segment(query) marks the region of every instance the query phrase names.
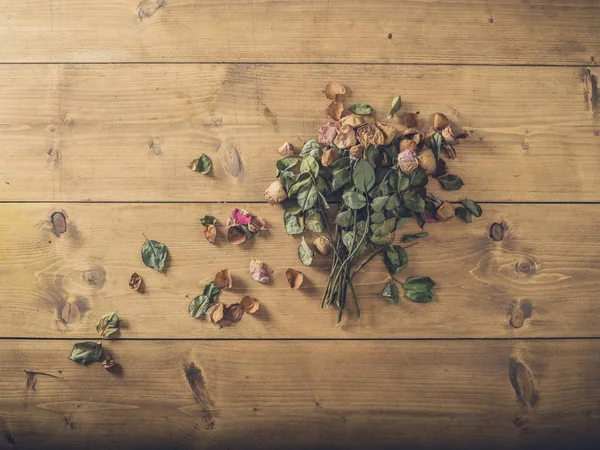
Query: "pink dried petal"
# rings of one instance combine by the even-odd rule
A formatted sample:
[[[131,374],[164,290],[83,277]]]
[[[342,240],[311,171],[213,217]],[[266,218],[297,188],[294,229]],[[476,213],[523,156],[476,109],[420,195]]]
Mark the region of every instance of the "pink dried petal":
[[[242,225],[246,225],[249,224],[252,218],[251,214],[248,211],[239,209],[240,208],[235,208],[232,213],[232,216],[238,224]]]

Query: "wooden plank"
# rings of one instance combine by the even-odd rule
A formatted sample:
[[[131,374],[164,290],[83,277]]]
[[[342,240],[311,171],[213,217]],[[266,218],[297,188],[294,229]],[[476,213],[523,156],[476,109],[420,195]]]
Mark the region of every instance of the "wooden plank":
[[[2,87],[0,200],[237,201],[262,201],[264,188],[273,179],[278,147],[286,140],[300,146],[326,121],[323,111],[327,103],[320,91],[328,80],[338,78],[351,89],[345,104],[368,100],[383,117],[394,94],[402,93],[407,110],[420,110],[425,118],[440,110],[471,132],[471,138],[458,147],[459,158],[450,164],[452,172],[462,176],[467,185],[459,192],[446,194],[456,200],[466,196],[482,201],[600,201],[600,158],[600,118],[586,97],[579,68],[394,66],[278,65],[234,66],[175,65],[57,66],[36,65],[0,67],[0,83]],[[187,163],[204,152],[215,161],[213,176],[204,177],[187,169]],[[234,147],[240,155],[244,169],[234,177],[225,171],[220,161]]]
[[[78,0],[34,0],[4,1],[0,5],[0,38],[4,44],[0,57],[1,62],[244,62],[346,62],[383,63],[396,62],[463,63],[588,64],[600,55],[600,35],[597,30],[600,8],[595,0],[549,2],[541,0],[489,2],[483,0],[439,1],[416,0],[402,6],[392,0],[315,0],[303,2],[264,0],[231,0],[224,2],[209,0],[129,0],[105,0],[100,9]]]
[[[283,228],[281,207],[264,205],[112,204],[4,204],[0,209],[0,314],[3,318],[0,337],[98,337],[94,323],[104,314],[116,310],[125,323],[123,338],[367,338],[554,337],[600,336],[600,305],[597,301],[600,239],[596,230],[600,217],[600,205],[484,205],[484,216],[467,225],[456,218],[444,224],[427,225],[430,236],[408,251],[410,264],[398,277],[430,275],[437,283],[435,302],[415,305],[403,297],[398,306],[391,305],[380,295],[390,278],[380,258],[373,261],[356,280],[363,318],[359,323],[351,306],[341,325],[335,328],[337,310],[320,310],[320,299],[329,273],[327,259],[317,256],[313,267],[303,267],[296,256],[299,237],[288,236]],[[188,317],[188,304],[223,267],[232,270],[235,288],[222,293],[221,300],[230,305],[248,294],[262,301],[259,314],[245,317],[240,323],[219,330],[209,323]],[[265,217],[270,231],[243,246],[234,246],[225,242],[223,224],[235,205]],[[166,275],[145,267],[139,256],[144,234],[169,246],[171,258]],[[261,259],[274,270],[273,282],[264,286],[251,278],[248,269],[251,258]],[[212,246],[205,241],[199,219],[205,214],[215,215],[220,222],[218,245]],[[51,232],[50,215],[61,208],[68,217],[68,231],[58,238]],[[283,273],[290,267],[304,271],[307,280],[299,291],[290,289]],[[128,283],[131,273],[138,272],[145,279],[146,291],[143,295],[129,290]],[[506,230],[502,242],[493,242],[488,235],[491,223],[502,223]],[[513,309],[517,317],[523,312],[524,323],[513,322]],[[405,232],[417,232],[417,226],[411,222]]]
[[[109,374],[98,364],[84,367],[67,360],[73,341],[16,341],[0,341],[1,359],[12,363],[0,365],[0,430],[21,448],[82,448],[86,446],[109,448],[400,448],[581,448],[600,443],[597,412],[600,405],[599,369],[600,345],[599,341],[576,341],[384,342],[155,342],[109,342],[104,346],[121,364],[121,370]],[[23,369],[45,371],[61,378],[56,379],[38,374],[34,390],[26,389]]]

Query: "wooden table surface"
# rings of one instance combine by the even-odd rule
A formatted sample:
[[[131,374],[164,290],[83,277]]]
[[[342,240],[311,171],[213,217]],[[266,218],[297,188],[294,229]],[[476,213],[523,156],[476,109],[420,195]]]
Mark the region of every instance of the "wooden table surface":
[[[598,448],[600,435],[600,99],[596,61],[600,56],[600,3],[596,0],[563,1],[293,0],[0,0],[0,449],[188,448]],[[466,225],[457,220],[427,228],[431,236],[411,250],[406,276],[425,273],[437,281],[435,302],[388,304],[380,295],[389,277],[382,263],[372,264],[357,281],[363,316],[359,323],[350,313],[337,328],[335,311],[319,309],[319,295],[327,280],[326,259],[317,257],[301,290],[290,291],[283,274],[288,267],[297,267],[298,238],[284,233],[281,208],[263,203],[263,189],[273,179],[278,147],[286,140],[296,145],[313,136],[325,118],[322,88],[331,79],[348,85],[347,104],[366,100],[383,116],[393,96],[401,92],[407,108],[427,116],[440,110],[471,133],[451,168],[467,182],[462,191],[445,196],[454,202],[466,196],[482,203],[484,216]],[[187,303],[225,266],[233,272],[234,288],[221,296],[229,304],[248,294],[261,300],[260,312],[222,330],[188,316]],[[266,218],[271,231],[246,246],[208,245],[198,218],[212,213],[223,223],[233,207],[243,207]],[[120,336],[103,344],[121,365],[115,373],[103,370],[99,364],[84,367],[67,360],[74,342],[99,338],[94,325],[101,315],[116,310],[124,323]],[[143,233],[170,246],[171,262],[165,275],[145,267],[139,256]],[[249,278],[249,259],[260,258],[274,268],[274,283],[262,286]],[[191,172],[185,165],[204,152],[216,162],[211,177]],[[56,237],[48,219],[58,210],[68,217],[68,232]],[[237,151],[244,167],[235,177],[225,171],[220,161]],[[134,270],[145,278],[146,293],[131,292],[127,281]],[[504,224],[504,238],[496,243],[488,236],[492,223]],[[26,385],[26,370],[48,372],[58,378],[37,375],[34,388]],[[510,317],[523,313],[523,324]]]

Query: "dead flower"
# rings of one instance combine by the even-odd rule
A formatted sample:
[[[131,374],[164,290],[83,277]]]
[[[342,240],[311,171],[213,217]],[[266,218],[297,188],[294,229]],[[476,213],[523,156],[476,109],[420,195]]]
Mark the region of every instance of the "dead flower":
[[[326,108],[325,113],[331,118],[335,121],[339,121],[344,108],[342,103],[340,102],[334,101]]]
[[[292,289],[299,289],[303,283],[304,277],[303,273],[299,271],[295,270],[291,268],[288,268],[286,272],[286,278],[288,281]]]
[[[129,283],[129,287],[133,290],[139,292],[143,292],[144,288],[144,285],[142,277],[138,274],[137,273],[133,273],[130,278]]]
[[[420,118],[418,114],[412,113],[407,113],[404,118],[405,125],[409,128],[416,128],[419,126],[420,122]]]
[[[239,245],[245,242],[247,238],[247,236],[244,230],[232,217],[228,218],[226,226],[227,238],[230,243],[234,245]]]
[[[117,364],[113,358],[109,355],[108,354],[102,362],[103,368],[107,370],[110,370],[114,368]]]
[[[350,148],[349,152],[350,154],[350,158],[354,160],[356,160],[362,158],[365,147],[364,145],[360,144],[359,144]]]
[[[229,269],[223,269],[218,272],[215,276],[214,280],[214,284],[217,288],[222,289],[230,289],[232,286],[232,278]]]
[[[225,310],[224,319],[236,324],[238,322],[243,318],[244,311],[239,303],[235,303],[226,307]]]
[[[432,150],[426,148],[419,152],[417,157],[419,166],[425,171],[427,175],[431,175],[436,171],[437,163],[434,155]]]
[[[397,158],[398,167],[404,174],[408,175],[412,173],[413,171],[417,169],[418,165],[418,161],[414,151],[412,150],[405,150],[400,152]]]
[[[450,218],[454,217],[455,214],[453,206],[447,201],[444,201],[438,208],[436,212],[436,216],[438,220],[445,221],[449,220]]]
[[[225,306],[222,302],[217,302],[210,307],[207,311],[206,314],[212,324],[218,325],[224,317],[225,311]]]
[[[440,113],[435,113],[434,118],[433,124],[433,128],[438,131],[440,131],[447,127],[449,123],[448,119],[444,114]]]
[[[260,304],[258,300],[249,296],[246,296],[241,300],[240,305],[244,312],[251,314],[253,314],[257,311],[258,311]]]
[[[357,128],[356,132],[356,136],[360,144],[366,146],[370,144],[378,145],[379,146],[383,145],[386,139],[383,133],[377,126],[375,123],[366,123]]]
[[[266,200],[272,205],[281,202],[287,198],[287,194],[280,180],[278,179],[271,183],[265,191],[264,195]]]
[[[365,116],[360,116],[352,113],[342,118],[341,118],[339,122],[342,127],[350,125],[352,128],[356,128],[364,123],[365,123],[364,117],[367,117]]]
[[[266,222],[259,216],[252,216],[250,222],[248,226],[249,231],[257,235],[264,231],[266,231]]]
[[[326,98],[336,101],[342,96],[346,94],[346,89],[344,85],[335,81],[333,81],[328,83],[323,91],[322,91]]]
[[[384,141],[383,145],[388,145],[392,143],[396,137],[397,135],[397,129],[382,123],[377,123],[378,128],[382,131],[385,137],[385,141]]]
[[[321,145],[328,146],[328,147],[332,145],[337,135],[339,126],[338,122],[331,121],[324,124],[319,130],[318,141]]]
[[[330,254],[332,250],[332,247],[330,242],[328,238],[321,236],[319,236],[314,239],[313,244],[313,245],[318,253],[323,256],[326,256]]]
[[[334,140],[334,145],[340,149],[348,148],[356,144],[356,133],[354,129],[351,125],[345,125],[340,128],[336,137]]]
[[[339,153],[337,149],[333,148],[330,149],[325,151],[323,154],[321,164],[322,162],[323,167],[330,167],[333,163],[339,159]]]
[[[293,147],[289,142],[286,142],[279,148],[278,153],[283,157],[291,157],[296,155],[296,153]]]
[[[252,259],[250,263],[250,267],[249,268],[252,278],[261,283],[266,283],[270,282],[271,278],[270,273],[271,275],[271,270],[266,264],[261,261],[256,259]]]

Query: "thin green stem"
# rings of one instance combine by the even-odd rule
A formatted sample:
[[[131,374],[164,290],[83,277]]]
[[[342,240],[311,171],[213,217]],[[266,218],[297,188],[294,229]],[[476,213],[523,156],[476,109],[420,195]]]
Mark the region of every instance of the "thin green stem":
[[[350,276],[350,280],[361,270],[378,254],[380,253],[388,247],[386,246],[381,246],[359,265]]]

